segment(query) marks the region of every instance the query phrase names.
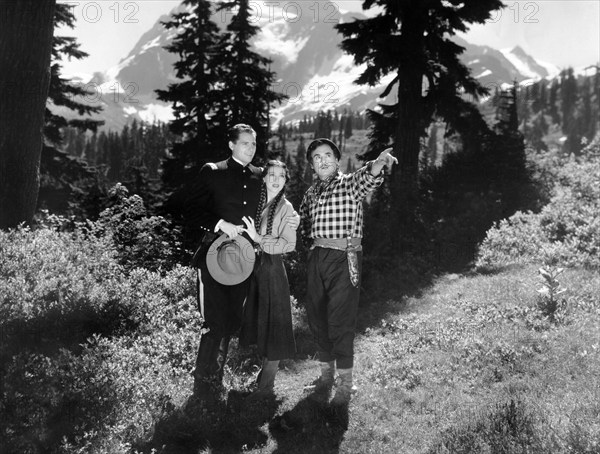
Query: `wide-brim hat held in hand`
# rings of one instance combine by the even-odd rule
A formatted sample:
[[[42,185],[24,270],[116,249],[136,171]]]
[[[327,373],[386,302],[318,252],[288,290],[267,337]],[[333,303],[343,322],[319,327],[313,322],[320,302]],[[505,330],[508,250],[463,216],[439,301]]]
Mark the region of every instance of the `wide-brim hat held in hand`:
[[[240,283],[247,279],[253,271],[255,260],[255,251],[254,247],[246,237],[239,235],[234,238],[230,238],[225,234],[223,234],[213,242],[209,248],[206,258],[206,263],[211,276],[218,282],[224,285],[235,285]]]

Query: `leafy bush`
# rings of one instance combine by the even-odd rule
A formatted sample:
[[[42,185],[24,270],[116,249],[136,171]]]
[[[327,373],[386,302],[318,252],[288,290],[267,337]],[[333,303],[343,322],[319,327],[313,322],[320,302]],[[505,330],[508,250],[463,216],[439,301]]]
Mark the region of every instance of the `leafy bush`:
[[[139,266],[151,270],[170,269],[178,262],[182,254],[181,246],[179,241],[180,231],[162,216],[150,216],[141,197],[137,195],[129,196],[128,190],[122,184],[118,184],[110,190],[109,195],[112,201],[111,206],[100,213],[100,218],[93,224],[92,231],[99,236],[110,235],[118,252],[119,261],[128,271]]]
[[[2,452],[16,453],[67,452],[71,453],[96,452],[114,453],[130,451],[129,443],[148,434],[157,418],[173,407],[172,401],[188,393],[189,381],[199,337],[199,315],[196,307],[194,274],[187,268],[178,266],[161,273],[142,268],[127,268],[119,262],[119,254],[112,234],[102,236],[98,227],[89,223],[73,223],[57,216],[47,215],[43,221],[47,227],[35,229],[22,228],[0,233],[0,333],[0,381],[2,389],[0,397]]]
[[[118,305],[128,308],[127,322],[136,326],[138,330],[114,332],[112,337],[90,336],[82,349],[36,352],[22,348],[5,361],[1,370],[3,389],[0,405],[3,417],[1,429],[5,452],[66,452],[70,453],[95,452],[110,453],[129,452],[131,442],[149,435],[157,419],[174,408],[174,401],[181,401],[189,392],[190,376],[200,333],[198,312],[196,308],[193,277],[188,268],[177,267],[163,276],[145,269],[131,271],[127,281],[114,286],[118,291]],[[27,232],[37,237],[50,234],[54,236],[67,235],[45,231]],[[99,282],[97,293],[102,294],[104,282]],[[97,314],[99,324],[106,320]],[[90,281],[98,275],[85,276]],[[22,260],[18,266],[28,268]]]
[[[537,255],[542,246],[541,242],[539,217],[531,212],[526,213],[518,212],[507,219],[503,219],[487,232],[486,237],[480,248],[477,264],[478,267],[493,266],[508,263],[517,263],[526,262]]]
[[[0,230],[0,274],[3,278],[0,282],[0,327],[3,331],[3,342],[14,336],[20,339],[48,335],[73,337],[74,333],[104,331],[117,328],[130,308],[122,306],[120,302],[125,277],[122,267],[116,262],[116,253],[108,239],[89,236],[80,231],[70,232],[59,232],[48,229],[30,231],[27,227],[6,232]]]
[[[0,283],[0,328],[2,332],[2,352],[10,347],[15,339],[30,344],[40,344],[42,339],[64,340],[76,345],[93,333],[113,333],[121,329],[130,329],[143,323],[163,294],[167,294],[170,301],[180,301],[193,294],[193,285],[189,284],[189,270],[178,265],[163,279],[157,279],[153,272],[144,268],[128,268],[120,262],[133,266],[133,262],[147,263],[151,252],[166,246],[162,242],[152,250],[150,246],[142,253],[140,241],[132,246],[136,251],[129,260],[119,253],[112,232],[102,237],[100,228],[92,223],[71,223],[63,218],[48,215],[43,222],[50,228],[22,228],[5,232],[0,230],[0,275],[4,276]],[[150,267],[167,263],[170,257],[158,258]],[[116,222],[116,216],[107,216],[110,222]],[[123,226],[136,224],[123,221]],[[60,232],[66,226],[71,230]],[[128,249],[124,245],[121,254]],[[127,231],[133,232],[135,227]]]
[[[7,452],[45,452],[41,446],[57,447],[62,444],[65,452],[126,452],[127,443],[148,436],[156,420],[165,412],[174,408],[174,400],[181,400],[182,394],[189,394],[190,381],[189,376],[199,333],[191,327],[185,330],[174,330],[167,324],[153,334],[134,338],[127,336],[110,339],[97,336],[90,340],[79,356],[64,349],[56,356],[20,354],[13,358],[4,377],[6,392],[2,402],[3,414],[6,419],[3,428]],[[35,449],[22,449],[32,443]],[[184,309],[185,303],[178,308]]]
[[[480,247],[477,263],[478,268],[491,267],[511,263],[539,261],[552,265],[559,263],[568,266],[584,266],[592,268],[600,268],[600,219],[597,215],[600,211],[600,157],[593,153],[589,153],[580,159],[571,158],[564,162],[556,174],[556,180],[551,200],[538,214],[517,212],[509,218],[501,221],[488,231],[487,235]]]

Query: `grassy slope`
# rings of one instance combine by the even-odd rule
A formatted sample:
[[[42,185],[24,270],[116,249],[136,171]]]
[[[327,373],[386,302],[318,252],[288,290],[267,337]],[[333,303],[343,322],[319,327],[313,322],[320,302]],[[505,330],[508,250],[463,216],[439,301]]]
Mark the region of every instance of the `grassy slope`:
[[[312,359],[287,361],[276,382],[277,401],[251,406],[244,403],[238,390],[246,388],[249,377],[236,372],[227,376],[229,393],[211,413],[192,405],[184,406],[169,419],[159,422],[153,441],[143,447],[146,452],[153,446],[163,452],[344,453],[540,452],[600,452],[600,302],[600,278],[597,273],[580,270],[567,271],[560,282],[570,290],[567,294],[569,308],[564,322],[558,326],[548,324],[534,307],[539,284],[536,266],[508,268],[494,275],[448,276],[441,278],[419,296],[361,308],[365,319],[378,320],[378,314],[386,314],[376,326],[362,327],[356,342],[356,381],[360,391],[352,400],[348,414],[312,403],[301,390],[317,374],[318,364]],[[230,363],[235,369],[242,359],[234,354]]]
[[[100,345],[93,344],[80,358],[60,353],[45,365],[35,356],[21,355],[8,373],[11,389],[19,394],[8,399],[12,413],[24,419],[13,424],[17,441],[10,446],[40,446],[37,450],[18,449],[10,452],[48,452],[64,438],[74,445],[59,452],[125,453],[135,451],[185,454],[207,452],[314,453],[456,453],[538,453],[559,452],[600,453],[600,334],[600,276],[586,270],[570,270],[559,280],[569,291],[565,294],[569,311],[558,327],[544,320],[535,306],[539,284],[536,266],[508,267],[495,274],[447,275],[426,284],[400,275],[398,280],[409,286],[385,303],[379,296],[363,295],[356,346],[356,382],[360,389],[347,411],[333,412],[331,408],[308,401],[301,389],[317,375],[318,365],[310,356],[315,351],[301,310],[294,306],[295,330],[299,353],[295,361],[286,361],[276,383],[277,400],[251,406],[242,400],[255,377],[258,358],[247,350],[238,350],[233,341],[225,381],[225,391],[210,412],[188,400],[193,385],[189,372],[193,366],[198,340],[198,314],[194,307],[194,283],[186,268],[162,279],[142,271],[124,282],[102,283],[98,307],[111,306],[111,294],[118,294],[123,303],[116,308],[137,310],[131,316],[141,320],[140,330],[105,337]],[[54,301],[31,260],[23,271],[18,263],[9,264],[18,276],[36,275],[35,301]],[[364,135],[356,134],[348,142],[341,169],[347,168],[347,160],[367,144]],[[61,255],[57,251],[40,254],[41,269]],[[70,276],[73,265],[68,259],[62,273]],[[298,142],[288,141],[288,150],[294,150]],[[80,411],[64,412],[74,403]],[[80,296],[69,298],[68,304],[78,303]],[[92,272],[85,278],[94,282],[96,275]]]

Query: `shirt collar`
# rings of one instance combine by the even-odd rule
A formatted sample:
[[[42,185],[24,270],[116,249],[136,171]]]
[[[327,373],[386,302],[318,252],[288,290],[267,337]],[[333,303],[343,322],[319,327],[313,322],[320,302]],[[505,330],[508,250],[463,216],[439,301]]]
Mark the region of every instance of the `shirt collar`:
[[[233,167],[239,167],[243,168],[247,167],[238,160],[232,156],[229,159],[229,165],[233,164]]]
[[[315,192],[319,194],[335,179],[342,173],[340,171],[336,171],[324,180],[319,179],[317,176],[317,180],[314,185]]]
[[[339,176],[341,172],[339,171],[335,171],[337,172],[334,172],[324,180],[321,180],[321,179],[317,177],[317,183],[315,184],[324,185],[328,185],[331,181]]]

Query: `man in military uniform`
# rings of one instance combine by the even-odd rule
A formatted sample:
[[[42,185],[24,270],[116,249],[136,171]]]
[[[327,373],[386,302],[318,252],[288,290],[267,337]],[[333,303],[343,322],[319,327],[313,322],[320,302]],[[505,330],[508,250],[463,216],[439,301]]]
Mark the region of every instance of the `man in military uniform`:
[[[203,399],[212,395],[211,384],[221,385],[230,337],[239,330],[241,325],[243,306],[249,287],[249,278],[236,285],[224,285],[214,280],[207,268],[206,256],[212,242],[223,233],[233,238],[242,233],[245,226],[242,220],[243,216],[254,217],[257,209],[262,181],[262,169],[251,164],[256,150],[256,133],[249,125],[237,124],[231,128],[228,135],[229,144],[232,154],[227,160],[215,163],[207,163],[201,170],[191,203],[194,211],[194,224],[204,231],[202,243],[195,256],[194,265],[199,268],[198,285],[199,308],[204,319],[203,330],[194,373],[194,394]],[[299,223],[299,215],[287,220],[296,229]]]

